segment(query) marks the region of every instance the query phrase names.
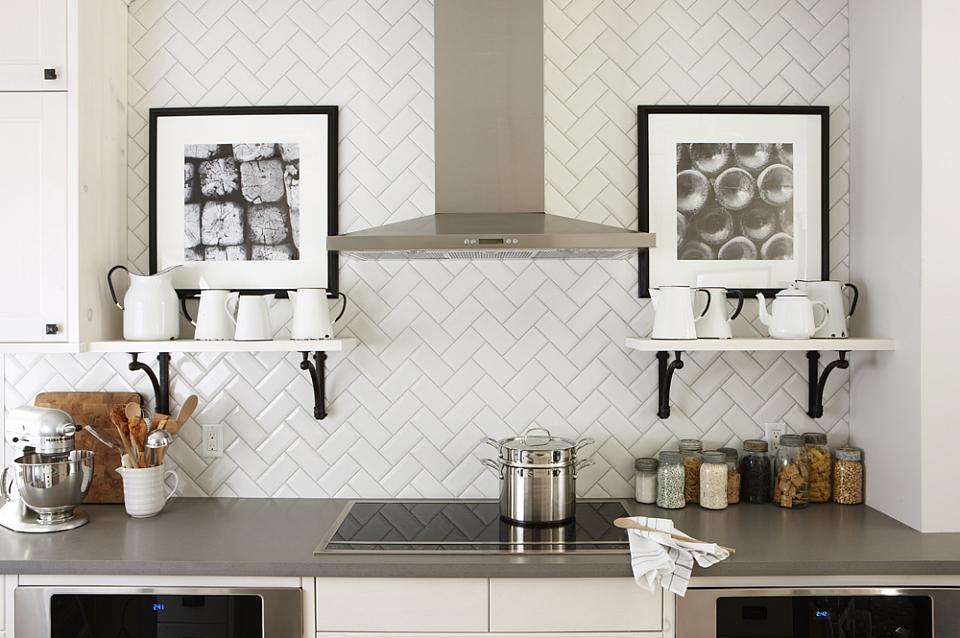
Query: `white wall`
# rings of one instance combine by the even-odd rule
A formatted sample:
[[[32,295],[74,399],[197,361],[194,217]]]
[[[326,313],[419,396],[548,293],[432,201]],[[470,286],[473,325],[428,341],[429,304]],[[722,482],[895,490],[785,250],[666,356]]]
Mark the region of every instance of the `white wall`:
[[[898,349],[892,353],[853,356],[851,379],[851,442],[863,448],[868,467],[866,491],[868,504],[918,529],[921,524],[921,505],[918,496],[921,485],[920,398],[920,257],[921,253],[920,206],[921,171],[920,87],[920,3],[905,3],[900,0],[850,0],[851,109],[851,276],[861,288],[861,305],[855,316],[853,334],[895,337]]]

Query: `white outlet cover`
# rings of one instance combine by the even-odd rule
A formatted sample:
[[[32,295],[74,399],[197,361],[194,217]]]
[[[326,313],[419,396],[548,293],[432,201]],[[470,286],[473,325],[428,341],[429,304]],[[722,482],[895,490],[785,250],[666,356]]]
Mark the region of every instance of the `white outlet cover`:
[[[223,429],[222,424],[202,424],[201,427],[202,432],[200,453],[202,458],[222,458],[224,454]]]
[[[779,446],[779,441],[782,434],[786,433],[787,429],[785,422],[781,421],[780,422],[764,423],[764,439],[768,442],[769,452],[774,453]]]

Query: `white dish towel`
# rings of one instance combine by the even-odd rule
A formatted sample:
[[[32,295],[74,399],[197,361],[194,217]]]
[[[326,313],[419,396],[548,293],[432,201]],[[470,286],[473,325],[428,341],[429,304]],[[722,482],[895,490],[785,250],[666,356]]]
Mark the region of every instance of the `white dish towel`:
[[[728,557],[730,552],[713,543],[693,543],[672,538],[669,534],[687,535],[675,529],[673,520],[638,516],[630,518],[640,525],[658,530],[654,532],[631,529],[627,530],[631,553],[631,563],[635,579],[638,585],[652,591],[658,583],[665,589],[680,596],[684,596],[689,583],[694,560],[703,568],[711,566]]]

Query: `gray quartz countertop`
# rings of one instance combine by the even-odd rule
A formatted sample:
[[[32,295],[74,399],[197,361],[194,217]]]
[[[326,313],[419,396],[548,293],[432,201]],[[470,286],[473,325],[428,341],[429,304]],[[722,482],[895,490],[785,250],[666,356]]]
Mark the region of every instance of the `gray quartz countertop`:
[[[64,533],[35,535],[17,534],[0,528],[0,573],[21,574],[184,575],[233,576],[528,577],[623,577],[631,575],[628,554],[535,556],[529,555],[313,555],[317,544],[331,533],[349,501],[318,499],[179,499],[172,499],[163,513],[153,519],[129,519],[121,506],[101,505],[85,506],[92,519],[87,526]],[[960,534],[921,534],[871,508],[821,505],[793,512],[770,506],[741,504],[717,513],[693,507],[671,512],[628,502],[633,514],[672,517],[679,529],[696,537],[735,547],[737,555],[709,569],[695,572],[696,576],[731,577],[918,575],[960,575]]]

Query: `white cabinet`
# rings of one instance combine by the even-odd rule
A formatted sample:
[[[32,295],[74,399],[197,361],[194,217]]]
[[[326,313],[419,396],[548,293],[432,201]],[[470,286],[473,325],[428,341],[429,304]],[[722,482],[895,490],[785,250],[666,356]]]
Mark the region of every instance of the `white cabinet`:
[[[36,92],[32,93],[0,93],[0,138],[3,142],[3,151],[0,155],[0,192],[3,200],[0,206],[0,257],[2,261],[4,302],[0,308],[0,333],[6,341],[43,341],[49,339],[44,330],[47,324],[55,326],[60,334],[50,335],[53,340],[65,340],[62,328],[66,323],[67,289],[67,202],[66,191],[67,157],[67,94],[62,92]]]
[[[68,19],[67,0],[0,0],[0,91],[48,91],[65,90],[67,86],[67,66],[68,62],[67,25]]]
[[[0,638],[3,638],[4,632],[12,638],[14,624],[13,613],[14,609],[13,602],[14,593],[17,583],[17,576],[13,575],[0,575]]]

